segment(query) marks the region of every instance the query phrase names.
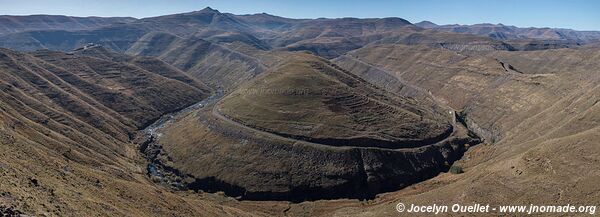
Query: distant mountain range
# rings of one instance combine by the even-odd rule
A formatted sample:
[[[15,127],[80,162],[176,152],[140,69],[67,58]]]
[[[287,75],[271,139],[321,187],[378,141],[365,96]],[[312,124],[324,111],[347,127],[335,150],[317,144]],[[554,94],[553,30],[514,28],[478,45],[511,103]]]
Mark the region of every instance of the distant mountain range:
[[[533,39],[556,40],[568,40],[582,43],[586,43],[599,40],[600,38],[600,31],[578,31],[570,29],[556,28],[533,28],[535,27],[522,28],[514,26],[509,26],[501,24],[492,24],[486,23],[470,25],[460,25],[456,24],[448,25],[438,25],[429,21],[423,21],[415,24],[415,25],[423,28],[449,32],[461,33],[465,33],[486,36],[496,39],[504,40],[511,39]]]
[[[190,42],[201,39],[211,43],[225,44],[232,43],[243,43],[260,50],[279,49],[294,51],[306,50],[327,58],[333,58],[370,43],[426,44],[435,47],[442,47],[454,50],[534,50],[578,46],[600,40],[600,32],[590,32],[561,29],[539,28],[519,28],[511,26],[483,24],[469,26],[451,25],[440,26],[426,21],[414,25],[402,18],[378,18],[368,19],[348,18],[328,19],[324,18],[314,19],[291,19],[267,14],[237,15],[220,12],[211,8],[192,12],[139,19],[131,18],[102,18],[92,17],[86,18],[38,15],[30,16],[0,16],[0,47],[26,51],[45,49],[68,51],[89,43],[99,44],[119,52],[126,52],[136,44],[135,50],[140,50],[139,45],[151,40],[166,47],[173,48],[172,40],[178,39],[180,45],[182,38]],[[454,33],[469,33],[473,36],[466,36]],[[156,35],[172,35],[158,39]]]
[[[5,15],[0,17],[0,34],[14,33],[18,32],[40,30],[51,30],[55,29],[66,30],[83,30],[96,28],[118,23],[129,23],[137,19],[130,17],[110,17],[106,18],[102,17],[74,17],[58,15],[42,15],[20,16],[11,16]]]
[[[490,24],[441,26],[430,22],[412,23],[400,18],[291,19],[267,14],[236,15],[207,8],[199,11],[146,18],[83,18],[45,15],[0,17],[0,54],[0,215],[65,216],[389,216],[401,197],[403,203],[428,204],[587,204],[599,202],[600,141],[600,43],[596,32],[543,28],[524,28]]]

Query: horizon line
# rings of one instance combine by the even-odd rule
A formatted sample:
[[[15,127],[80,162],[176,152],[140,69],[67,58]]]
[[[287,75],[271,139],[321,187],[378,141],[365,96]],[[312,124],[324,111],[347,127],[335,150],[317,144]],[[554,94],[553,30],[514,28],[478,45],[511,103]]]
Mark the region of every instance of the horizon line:
[[[253,15],[257,15],[264,14],[288,19],[305,20],[328,19],[345,19],[349,18],[360,19],[373,19],[396,18],[402,19],[407,21],[414,25],[420,22],[430,22],[435,24],[439,26],[448,26],[452,25],[467,26],[485,24],[496,25],[500,25],[519,28],[553,29],[561,29],[578,31],[585,32],[600,32],[600,30],[584,30],[566,27],[548,27],[550,26],[541,27],[531,26],[525,27],[508,24],[499,23],[495,24],[491,22],[484,21],[475,23],[437,23],[429,20],[413,21],[398,16],[384,17],[359,17],[361,16],[353,17],[317,17],[309,18],[289,17],[261,12],[254,13],[236,14],[227,12],[223,12],[209,6],[202,9],[184,12],[171,13],[145,17],[125,16],[110,16],[88,15],[80,16],[82,15],[54,14],[42,14],[44,13],[36,14],[0,14],[0,18],[2,16],[24,17],[31,16],[62,16],[78,18],[133,18],[137,20],[171,15],[180,14],[184,14],[189,13],[196,12],[208,9],[216,11],[223,14],[230,14],[240,16]]]

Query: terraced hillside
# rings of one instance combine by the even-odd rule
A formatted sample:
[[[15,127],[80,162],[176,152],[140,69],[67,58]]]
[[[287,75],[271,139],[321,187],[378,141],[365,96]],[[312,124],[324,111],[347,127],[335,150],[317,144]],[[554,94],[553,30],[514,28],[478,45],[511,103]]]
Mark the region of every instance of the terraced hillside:
[[[422,104],[414,100],[390,94],[373,86],[323,59],[307,54],[288,54],[289,60],[231,93],[219,101],[207,105],[199,111],[189,113],[177,119],[160,130],[158,136],[146,151],[168,172],[181,175],[173,182],[180,182],[185,188],[212,192],[223,191],[227,195],[254,200],[288,200],[297,201],[333,198],[371,198],[378,193],[394,190],[433,176],[447,169],[451,163],[459,158],[469,145],[475,145],[479,140],[467,136],[467,130],[454,123],[454,115],[433,104]]]
[[[600,49],[593,32],[550,29],[513,29],[507,26],[459,26],[437,29],[430,23],[414,25],[400,18],[289,19],[266,14],[234,15],[207,8],[201,11],[125,21],[105,20],[79,26],[78,19],[54,17],[39,21],[35,15],[29,25],[6,25],[0,16],[0,46],[31,52],[27,53],[0,48],[0,216],[2,212],[46,216],[224,216],[394,216],[397,202],[420,205],[482,204],[501,205],[592,205],[600,203],[600,145]],[[448,173],[449,167],[461,168],[464,173]]]
[[[399,197],[402,202],[425,204],[441,201],[449,203],[463,203],[473,201],[495,204],[550,203],[588,204],[598,202],[598,189],[587,184],[598,181],[597,172],[597,137],[600,123],[597,119],[599,110],[598,101],[599,76],[596,69],[600,67],[595,59],[600,58],[598,49],[563,49],[529,52],[492,52],[484,56],[467,56],[452,52],[419,47],[396,46],[375,46],[359,50],[335,61],[342,66],[354,69],[356,74],[379,85],[391,87],[394,82],[385,82],[391,76],[403,82],[422,86],[463,114],[469,122],[475,124],[490,145],[482,145],[469,150],[458,164],[464,166],[466,173],[458,177],[441,176],[414,186],[415,191],[406,189],[390,195],[379,204],[367,210],[376,216],[391,210]],[[337,213],[352,213],[350,209]],[[441,200],[439,195],[449,195]],[[568,192],[564,189],[578,189]],[[584,173],[574,171],[589,171]]]
[[[252,127],[279,134],[334,146],[371,146],[391,148],[404,148],[435,143],[445,138],[453,131],[452,126],[453,115],[441,115],[441,108],[429,105],[434,108],[420,108],[417,101],[387,94],[340,68],[316,57],[308,55],[294,55],[290,60],[283,62],[270,72],[246,84],[227,96],[218,106],[218,111],[228,117]]]

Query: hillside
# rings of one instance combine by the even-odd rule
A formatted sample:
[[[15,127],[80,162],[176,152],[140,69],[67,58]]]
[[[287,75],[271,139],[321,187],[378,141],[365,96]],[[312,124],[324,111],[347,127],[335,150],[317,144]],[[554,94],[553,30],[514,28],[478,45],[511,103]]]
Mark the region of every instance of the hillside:
[[[407,43],[433,44],[437,46],[453,47],[463,37],[469,37],[462,34],[439,34],[434,31],[429,31],[424,35],[422,29],[401,18],[374,18],[364,19],[350,18],[328,19],[291,19],[265,14],[243,15],[236,15],[220,12],[211,8],[207,8],[198,11],[140,19],[125,23],[119,23],[99,28],[89,30],[65,31],[70,29],[41,30],[1,35],[0,46],[20,50],[29,51],[39,49],[47,49],[67,51],[91,43],[99,44],[119,52],[124,52],[131,49],[135,50],[144,49],[141,47],[151,37],[156,37],[157,32],[163,34],[170,34],[183,40],[194,41],[201,39],[222,45],[241,42],[262,50],[310,51],[325,58],[334,58],[347,52],[377,41],[401,41]],[[511,50],[499,41],[494,41],[487,37],[480,37],[477,41],[492,44],[493,49]],[[455,42],[435,39],[435,38],[457,38]],[[542,47],[536,47],[540,49],[549,49]]]
[[[52,16],[0,16],[0,213],[45,216],[404,216],[395,207],[397,203],[421,205],[483,204],[498,205],[592,205],[600,203],[600,146],[600,37],[597,32],[550,28],[522,28],[500,24],[440,25],[427,21],[413,24],[401,18],[339,18],[293,19],[263,13],[243,15],[228,14],[208,7],[198,11],[138,19]],[[469,213],[455,213],[459,216],[476,216]]]
[[[307,54],[287,54],[287,61],[228,94],[222,99],[207,103],[202,109],[184,114],[162,127],[144,151],[158,167],[160,172],[176,176],[163,181],[182,188],[212,192],[223,191],[226,195],[251,200],[287,200],[296,201],[344,198],[373,198],[377,193],[395,190],[445,171],[453,161],[458,159],[469,145],[477,144],[478,139],[467,136],[467,130],[459,124],[455,124],[453,114],[433,104],[420,103],[410,99],[392,95],[373,86],[323,59]],[[398,126],[394,123],[407,123]]]
[[[226,116],[252,127],[279,134],[337,146],[382,146],[387,143],[392,147],[402,147],[402,144],[416,144],[436,142],[451,130],[451,118],[446,115],[440,115],[441,111],[421,108],[416,101],[388,95],[340,68],[308,55],[295,55],[292,60],[283,62],[268,73],[244,85],[226,97],[218,106],[219,111]]]
[[[172,207],[179,199],[160,193],[160,189],[149,189],[144,177],[145,171],[138,166],[142,158],[136,157],[136,147],[130,141],[136,130],[164,113],[179,109],[206,97],[210,90],[201,83],[184,75],[180,71],[161,66],[159,61],[153,60],[116,61],[87,56],[83,54],[68,55],[64,53],[43,51],[28,54],[0,49],[0,137],[1,146],[0,169],[0,203],[13,205],[19,212],[31,214],[68,215],[89,213],[93,210],[113,214],[135,213],[142,214],[137,205],[153,207]],[[129,198],[137,198],[145,197],[134,206]],[[152,68],[160,73],[145,70]],[[160,201],[169,198],[169,202]]]
[[[404,201],[426,204],[441,200],[453,203],[475,201],[496,204],[547,203],[587,203],[598,200],[597,190],[585,184],[598,179],[593,173],[572,173],[571,166],[586,165],[586,171],[596,171],[595,166],[590,166],[595,162],[596,142],[600,122],[596,121],[599,110],[597,91],[600,77],[592,69],[600,67],[591,57],[599,56],[598,49],[563,49],[529,52],[495,52],[483,57],[470,57],[451,52],[424,48],[400,46],[375,46],[356,51],[348,56],[335,60],[340,66],[354,68],[360,76],[379,85],[386,85],[385,80],[381,80],[381,73],[392,76],[399,80],[426,88],[464,115],[492,145],[478,146],[469,150],[459,164],[463,164],[467,172],[458,178],[442,176],[415,186],[419,191],[412,193],[408,190],[399,192]],[[376,213],[383,207],[393,208],[393,201],[398,197],[391,194],[389,200],[372,209]],[[562,189],[580,189],[569,193]],[[448,195],[448,198],[440,199],[439,195]],[[385,58],[380,57],[382,53],[386,54]],[[459,92],[464,94],[451,94]]]
[[[145,35],[132,46],[126,53],[133,55],[153,56],[161,59],[187,72],[187,74],[204,81],[213,87],[230,88],[250,79],[263,72],[266,68],[260,56],[255,55],[251,56],[219,44],[210,42],[199,38],[193,38],[185,39],[168,33],[152,32]],[[262,51],[250,45],[248,49],[252,54],[261,53]],[[275,57],[267,57],[272,60]]]

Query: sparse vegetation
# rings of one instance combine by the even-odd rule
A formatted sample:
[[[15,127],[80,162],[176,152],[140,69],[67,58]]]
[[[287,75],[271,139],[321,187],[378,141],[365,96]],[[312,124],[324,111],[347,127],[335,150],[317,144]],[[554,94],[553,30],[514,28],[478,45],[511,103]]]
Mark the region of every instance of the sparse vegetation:
[[[336,69],[334,65],[323,59],[307,54],[290,54],[287,60],[278,67],[243,85],[223,100],[217,110],[230,118],[252,127],[283,135],[287,135],[311,141],[339,146],[374,146],[392,148],[405,147],[403,141],[411,139],[410,145],[419,146],[431,144],[446,138],[452,129],[447,119],[438,119],[437,111],[429,108],[430,105],[418,103],[405,98],[389,94],[376,88],[346,72]],[[288,94],[298,92],[303,94]]]
[[[449,172],[453,174],[460,174],[464,173],[463,168],[461,166],[453,165],[449,168]]]
[[[207,8],[201,11],[148,18],[76,18],[61,16],[0,16],[0,201],[0,214],[46,216],[276,216],[389,215],[400,197],[426,204],[458,202],[508,204],[516,201],[545,204],[549,198],[583,205],[598,200],[597,187],[600,156],[600,109],[598,102],[600,87],[600,42],[600,32],[544,28],[519,28],[492,24],[467,26],[425,27],[441,30],[422,29],[400,18],[291,19],[264,14],[234,15]],[[218,108],[211,102],[187,110],[178,118],[166,115],[206,98],[212,89],[225,91],[225,98],[217,97]],[[148,141],[138,131],[162,116],[167,120]],[[149,162],[161,165],[161,173],[153,175]],[[365,204],[357,200],[333,200],[343,198],[372,199]],[[477,136],[492,145],[477,145]],[[144,160],[139,149],[152,156]],[[447,175],[435,176],[448,168]]]

